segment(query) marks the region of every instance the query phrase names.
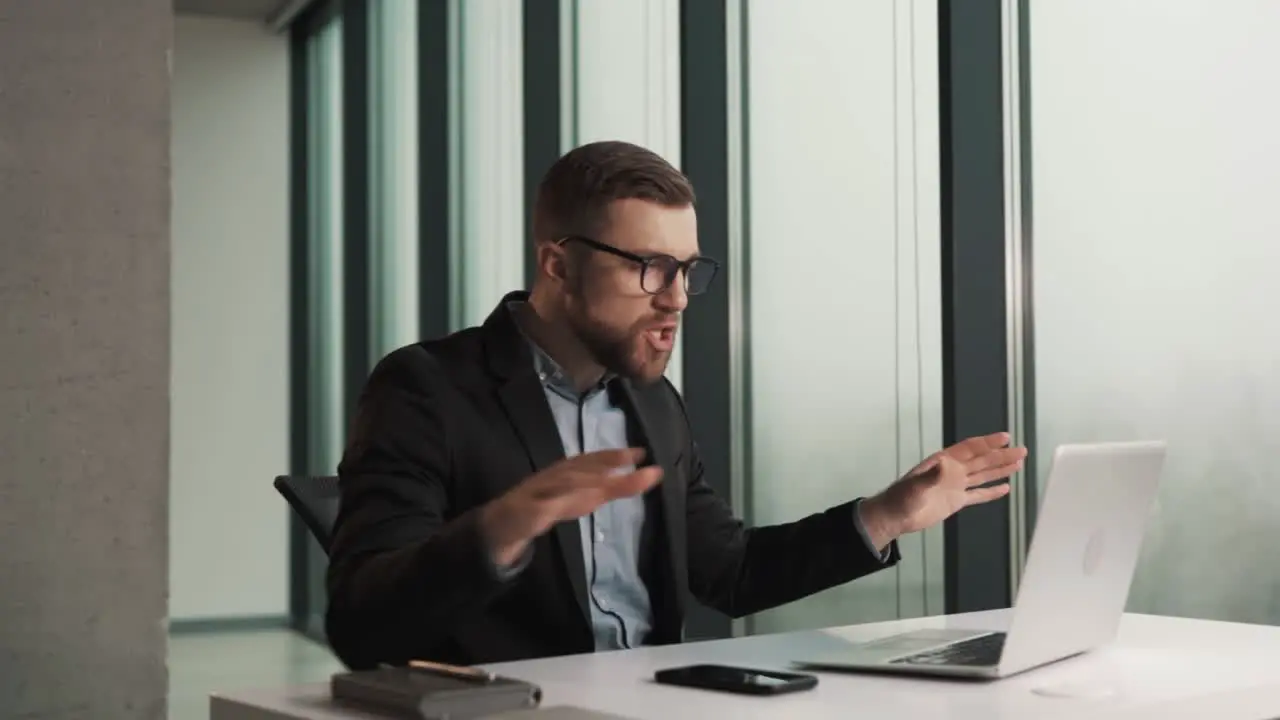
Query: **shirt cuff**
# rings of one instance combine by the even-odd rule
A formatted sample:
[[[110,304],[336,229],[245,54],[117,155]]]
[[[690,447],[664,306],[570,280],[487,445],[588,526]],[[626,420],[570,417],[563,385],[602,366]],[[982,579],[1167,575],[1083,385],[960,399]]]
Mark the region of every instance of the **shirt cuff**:
[[[861,497],[853,503],[853,522],[856,530],[870,553],[878,558],[883,565],[891,560],[893,547],[892,542],[881,552],[874,545],[861,519],[859,509],[862,502]]]

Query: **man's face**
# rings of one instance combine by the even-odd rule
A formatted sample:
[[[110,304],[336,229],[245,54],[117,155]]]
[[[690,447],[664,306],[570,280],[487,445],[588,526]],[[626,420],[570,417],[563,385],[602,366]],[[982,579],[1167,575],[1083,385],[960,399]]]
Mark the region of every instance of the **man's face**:
[[[668,287],[661,289],[665,279],[654,267],[644,274],[641,263],[581,244],[571,243],[568,278],[565,288],[566,315],[574,332],[600,365],[615,373],[645,383],[659,380],[668,365],[678,329],[679,317],[687,305],[684,273],[678,272]],[[645,257],[666,255],[682,261],[698,255],[696,213],[691,206],[672,208],[644,200],[630,199],[613,202],[605,228],[594,240],[622,251]]]

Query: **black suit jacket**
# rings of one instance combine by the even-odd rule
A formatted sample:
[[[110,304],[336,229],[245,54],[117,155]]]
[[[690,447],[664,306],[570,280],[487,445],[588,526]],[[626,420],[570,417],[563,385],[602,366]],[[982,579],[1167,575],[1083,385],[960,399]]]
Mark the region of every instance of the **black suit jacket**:
[[[524,294],[510,294],[481,327],[399,349],[382,360],[372,372],[360,400],[348,446],[340,468],[341,507],[329,558],[327,632],[331,646],[348,667],[361,668],[416,659],[472,664],[592,651],[584,555],[576,522],[563,522],[535,541],[529,565],[511,580],[497,576],[477,526],[478,509],[538,470],[563,458],[563,448],[529,349],[505,303]],[[899,559],[895,545],[886,564],[871,553],[855,529],[852,502],[789,524],[747,530],[707,485],[680,394],[665,380],[646,386],[620,382],[620,394],[655,463],[664,467],[663,481],[650,493],[655,542],[646,543],[655,571],[647,574],[654,615],[651,643],[673,643],[682,640],[684,611],[690,595],[734,618],[771,608],[886,567]]]

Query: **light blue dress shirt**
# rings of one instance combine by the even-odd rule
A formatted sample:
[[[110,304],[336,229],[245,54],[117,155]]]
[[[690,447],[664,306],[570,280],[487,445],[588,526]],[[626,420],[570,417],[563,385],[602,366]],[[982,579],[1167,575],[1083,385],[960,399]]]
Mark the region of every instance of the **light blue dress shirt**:
[[[636,496],[610,501],[579,521],[588,588],[590,615],[596,650],[638,647],[644,643],[652,628],[651,601],[639,571],[641,536],[645,515],[644,497]],[[614,404],[603,382],[584,393],[578,393],[567,376],[552,359],[535,347],[535,361],[567,458],[581,453],[629,447],[625,410]]]

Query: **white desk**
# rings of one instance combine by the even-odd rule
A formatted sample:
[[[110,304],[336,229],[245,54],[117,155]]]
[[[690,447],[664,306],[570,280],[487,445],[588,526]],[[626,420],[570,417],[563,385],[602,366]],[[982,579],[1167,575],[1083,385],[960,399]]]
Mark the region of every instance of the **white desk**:
[[[774,697],[753,697],[657,685],[651,681],[656,669],[700,662],[787,669],[791,660],[821,649],[922,627],[1004,628],[1006,610],[670,646],[491,665],[494,671],[540,684],[544,691],[543,706],[574,705],[638,719],[685,720],[780,718],[807,720],[811,718],[975,719],[1018,718],[1053,720],[1060,718],[1188,718],[1220,720],[1280,718],[1280,627],[1260,626],[1126,614],[1116,643],[1110,647],[996,682],[976,682],[820,672],[816,690]],[[212,720],[364,720],[376,717],[336,707],[328,698],[327,684],[213,695],[211,703]],[[1034,692],[1037,688],[1082,684],[1109,689],[1109,696],[1086,698],[1050,697]]]

